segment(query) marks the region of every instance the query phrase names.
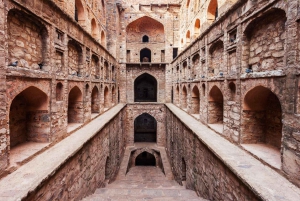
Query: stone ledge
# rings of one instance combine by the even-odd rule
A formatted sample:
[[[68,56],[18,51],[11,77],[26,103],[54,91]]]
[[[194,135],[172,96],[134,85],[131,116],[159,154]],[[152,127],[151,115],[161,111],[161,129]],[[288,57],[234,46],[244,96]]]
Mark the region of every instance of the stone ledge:
[[[205,144],[232,172],[262,200],[275,200],[298,201],[300,196],[300,189],[294,185],[281,175],[269,167],[265,165],[237,146],[231,143],[198,121],[188,114],[171,103],[167,103],[166,106],[176,117],[180,119],[182,123],[186,125],[190,130],[194,132],[201,142]]]
[[[125,107],[125,104],[119,104],[109,110],[92,121],[85,126],[55,145],[36,157],[26,164],[11,174],[0,180],[0,200],[12,201],[19,200],[26,198],[28,194],[36,189],[40,185],[55,173],[65,162],[73,156],[91,139],[113,118]]]

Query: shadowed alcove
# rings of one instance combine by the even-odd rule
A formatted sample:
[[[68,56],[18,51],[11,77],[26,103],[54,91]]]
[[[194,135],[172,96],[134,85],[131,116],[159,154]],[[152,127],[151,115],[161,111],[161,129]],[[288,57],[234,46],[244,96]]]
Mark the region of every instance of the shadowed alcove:
[[[145,151],[146,152],[143,152],[136,157],[135,164],[137,166],[156,166],[156,160],[154,156],[154,155],[151,154]]]
[[[157,83],[156,79],[152,76],[146,73],[141,75],[137,78],[136,79],[134,83],[134,101],[137,102],[157,102]]]
[[[153,117],[147,113],[143,113],[134,120],[134,142],[156,142],[157,123],[154,117]]]

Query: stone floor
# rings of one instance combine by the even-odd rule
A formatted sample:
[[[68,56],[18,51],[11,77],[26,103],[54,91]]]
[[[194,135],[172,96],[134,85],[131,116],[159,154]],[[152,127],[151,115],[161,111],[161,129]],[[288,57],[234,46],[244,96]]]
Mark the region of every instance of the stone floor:
[[[194,191],[186,189],[173,180],[167,180],[165,176],[162,172],[158,167],[144,166],[137,166],[131,168],[127,174],[125,178],[117,180],[106,187],[97,189],[94,194],[82,200],[83,201],[176,201],[204,201],[205,199],[198,197]]]
[[[42,151],[47,148],[50,143],[46,143],[30,142],[25,142],[11,149],[10,156],[10,163],[9,168],[15,167],[15,166],[23,164]]]
[[[280,150],[279,150],[272,146],[267,144],[242,144],[242,147],[246,150],[248,151],[260,160],[264,161],[273,167],[277,169],[280,169],[281,167],[281,161],[280,154]]]

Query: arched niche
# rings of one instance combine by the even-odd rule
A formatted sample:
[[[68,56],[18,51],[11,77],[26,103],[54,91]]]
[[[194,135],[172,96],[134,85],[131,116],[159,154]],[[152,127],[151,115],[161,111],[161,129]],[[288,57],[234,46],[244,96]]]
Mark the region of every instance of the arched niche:
[[[183,86],[182,91],[182,95],[181,99],[182,103],[181,101],[181,107],[184,109],[186,109],[188,105],[187,104],[187,94],[188,94],[187,90],[185,86]]]
[[[47,29],[44,24],[40,22],[37,18],[23,11],[15,9],[11,9],[8,13],[7,20],[7,32],[8,40],[7,38],[8,50],[8,55],[9,63],[13,63],[17,62],[17,66],[33,70],[48,70],[47,65],[48,57],[47,59],[48,45],[48,33]]]
[[[74,17],[77,22],[82,26],[85,26],[85,12],[84,7],[81,1],[82,0],[75,0],[75,15]]]
[[[99,60],[98,56],[97,56],[93,54],[92,56],[91,63],[91,76],[96,79],[99,79],[100,77],[100,73]]]
[[[191,41],[191,34],[189,29],[186,34],[186,42],[188,45]]]
[[[217,0],[210,0],[210,1],[207,11],[207,20],[210,24],[211,23],[216,20],[216,19],[218,16],[218,4]]]
[[[91,21],[91,33],[93,37],[97,39],[98,37],[98,27],[95,19],[93,18]]]
[[[100,109],[100,105],[99,92],[98,88],[95,85],[92,91],[91,98],[91,112],[94,113],[99,113]]]
[[[141,50],[140,53],[140,62],[151,62],[151,55],[152,57],[151,52],[151,50],[147,48],[145,48]]]
[[[101,31],[101,45],[104,47],[106,47],[106,37],[104,31]]]
[[[260,72],[276,70],[283,70],[286,66],[284,61],[286,42],[287,31],[286,24],[287,18],[286,14],[284,10],[272,8],[261,16],[252,21],[246,28],[244,32],[243,46],[243,55],[248,56],[245,58],[246,64],[244,67],[243,72],[245,72],[246,68],[250,69],[254,72]]]
[[[70,40],[68,43],[68,71],[69,75],[77,76],[81,76],[81,65],[83,62],[83,58],[82,49],[78,42],[74,41],[75,40]]]
[[[148,113],[144,113],[140,115],[134,120],[134,142],[156,142],[157,140],[157,122],[155,118],[149,114]]]
[[[179,98],[180,95],[179,86],[176,87],[175,96],[175,102],[178,106],[180,104],[179,101],[180,103]]]
[[[11,148],[23,143],[30,141],[33,142],[48,142],[48,137],[50,129],[49,101],[48,95],[42,91],[34,86],[30,86],[17,95],[13,100],[10,106],[9,116],[10,142],[10,146]]]
[[[282,113],[281,104],[278,98],[272,91],[265,87],[261,86],[258,86],[248,91],[243,100],[242,122],[241,129],[241,142],[244,144],[254,144],[259,143],[273,146],[280,151],[281,146],[282,136]]]
[[[157,102],[157,80],[152,76],[147,73],[145,73],[136,78],[136,79],[134,82],[134,101],[137,102]]]
[[[156,166],[156,159],[154,155],[146,151],[145,151],[141,153],[136,157],[135,162],[135,166]]]
[[[140,38],[142,38],[146,35],[147,37],[151,38],[151,42],[160,43],[164,43],[165,41],[165,36],[164,27],[162,23],[154,19],[147,16],[144,16],[132,22],[126,27],[127,37],[127,42],[132,43],[136,43],[134,42],[140,43]]]
[[[104,90],[104,108],[108,109],[110,106],[109,91],[107,85]]]
[[[195,20],[194,29],[194,34],[195,38],[199,36],[200,34],[200,20],[198,19]]]
[[[149,42],[149,37],[146,35],[145,34],[142,38],[142,42],[145,43]]]
[[[83,123],[83,96],[81,90],[76,86],[74,87],[73,87],[69,93],[68,102],[68,123]]]
[[[59,82],[58,84],[57,82],[56,89],[56,101],[62,101],[63,99],[63,86],[61,82]]]
[[[212,45],[209,50],[209,52],[211,56],[211,60],[210,64],[211,64],[209,68],[209,76],[219,76],[220,74],[220,72],[224,72],[224,70],[222,67],[224,66],[223,61],[224,44],[223,41],[219,40],[213,44]]]
[[[192,106],[191,111],[192,109],[192,114],[199,114],[200,112],[200,94],[199,90],[197,86],[194,86],[192,90],[192,102],[191,104]]]
[[[209,93],[208,114],[209,112],[208,119],[208,123],[211,124],[223,124],[223,95],[221,91],[217,86],[213,86]]]

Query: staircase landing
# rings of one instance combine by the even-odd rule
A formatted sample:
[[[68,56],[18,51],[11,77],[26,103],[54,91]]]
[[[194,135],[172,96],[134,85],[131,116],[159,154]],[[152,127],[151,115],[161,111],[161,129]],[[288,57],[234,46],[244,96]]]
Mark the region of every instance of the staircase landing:
[[[94,194],[88,197],[83,199],[83,201],[188,201],[204,201],[205,199],[198,197],[194,191],[186,189],[173,180],[168,180],[163,173],[160,168],[152,166],[136,166],[131,168],[125,177],[119,178],[115,181],[104,188],[98,188]]]

